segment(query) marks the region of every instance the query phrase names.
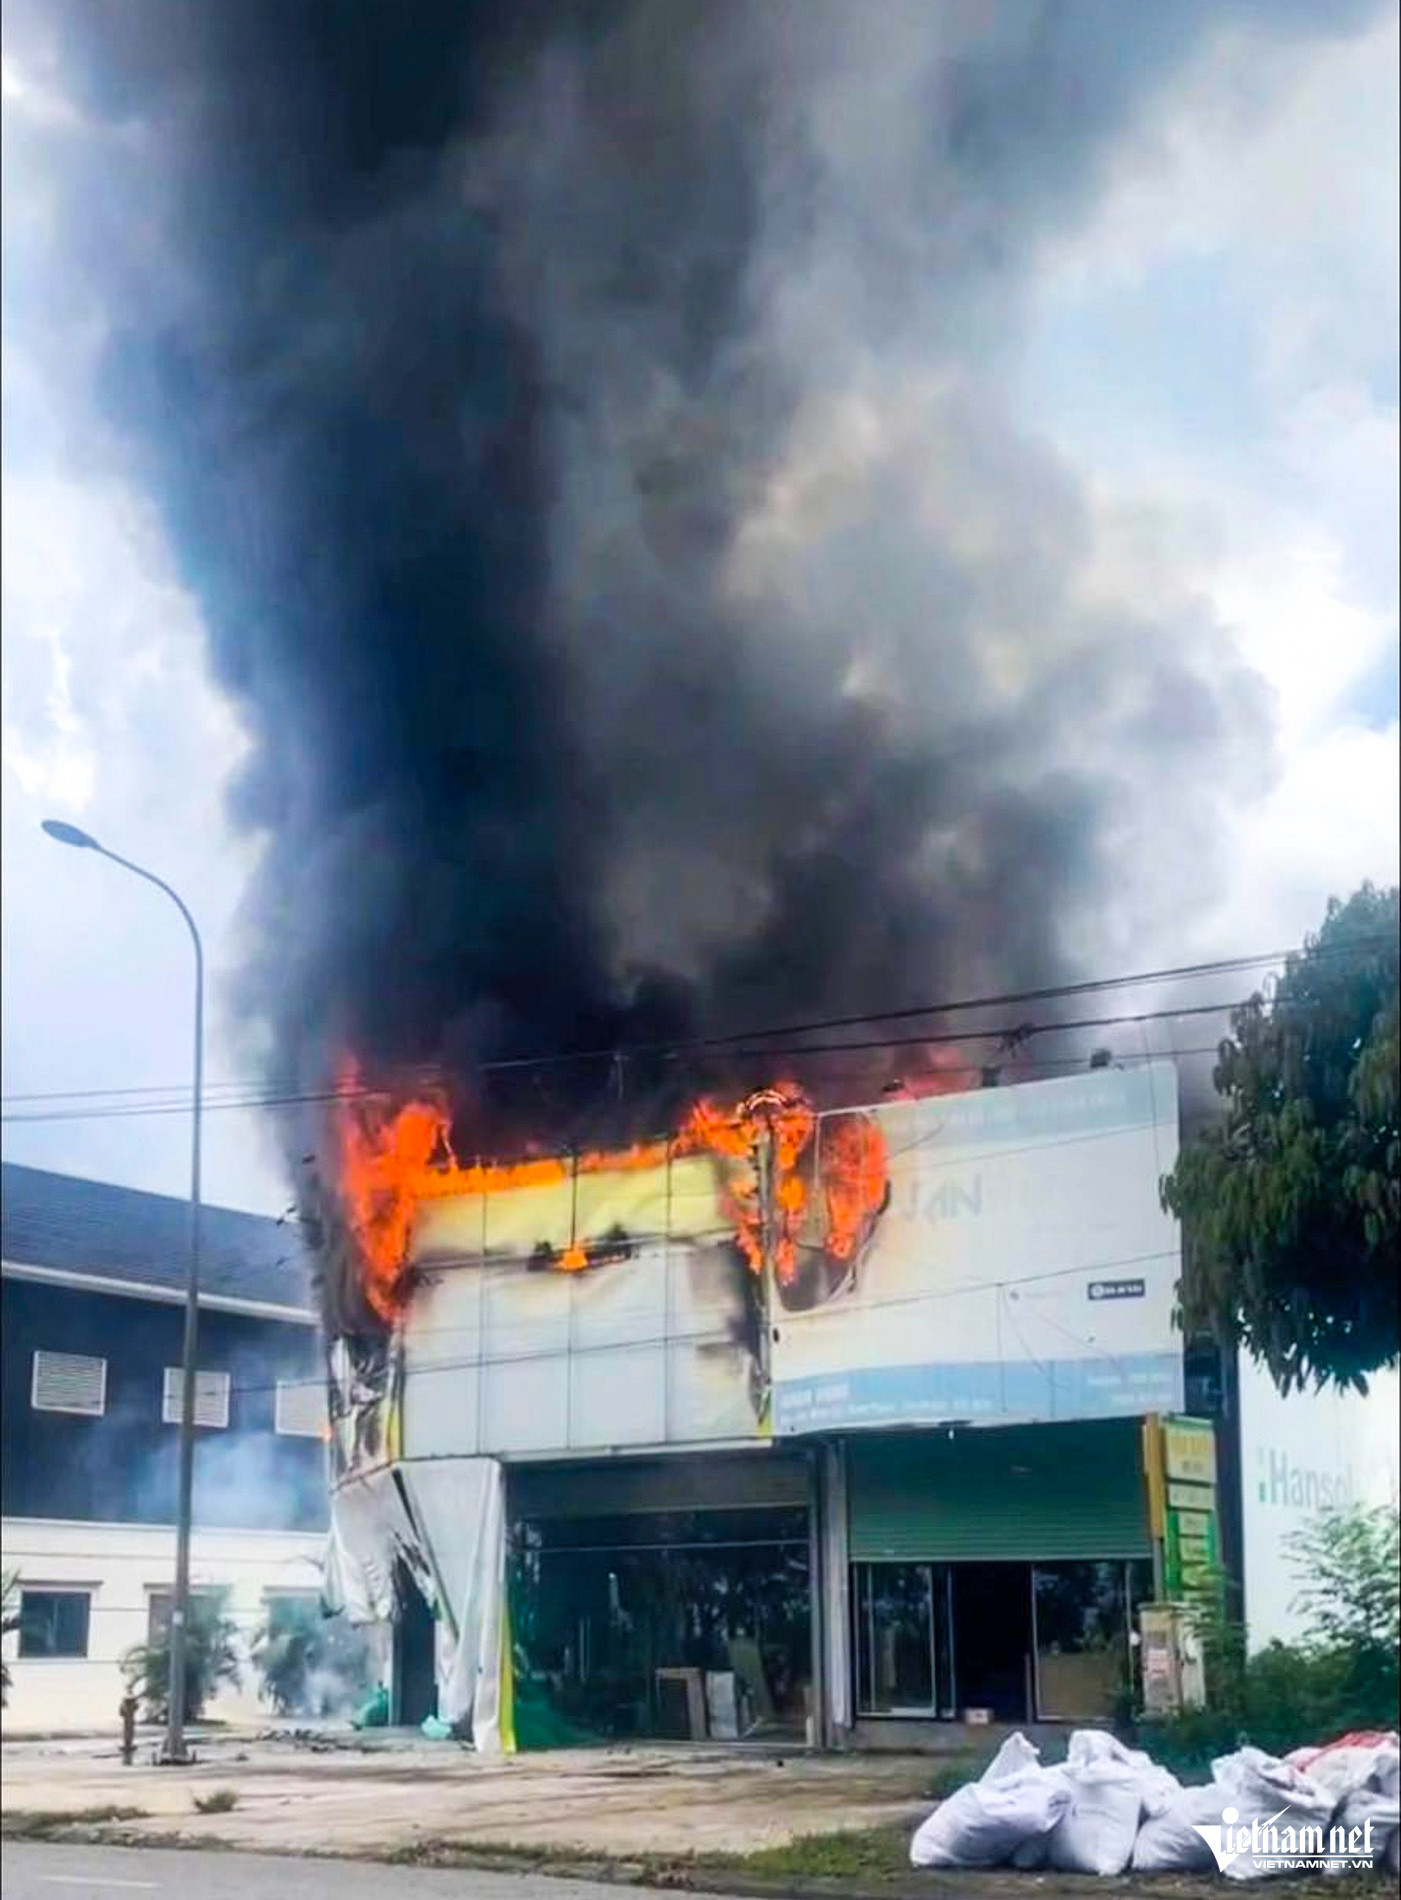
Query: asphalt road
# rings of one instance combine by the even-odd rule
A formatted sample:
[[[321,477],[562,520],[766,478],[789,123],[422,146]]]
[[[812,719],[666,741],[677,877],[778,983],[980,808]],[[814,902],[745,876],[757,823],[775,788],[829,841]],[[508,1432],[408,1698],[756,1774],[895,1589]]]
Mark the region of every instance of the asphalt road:
[[[147,1895],[166,1900],[329,1900],[489,1900],[621,1900],[619,1887],[531,1874],[403,1868],[360,1862],[251,1855],[220,1851],[190,1852],[12,1842],[0,1849],[4,1900],[140,1900]]]

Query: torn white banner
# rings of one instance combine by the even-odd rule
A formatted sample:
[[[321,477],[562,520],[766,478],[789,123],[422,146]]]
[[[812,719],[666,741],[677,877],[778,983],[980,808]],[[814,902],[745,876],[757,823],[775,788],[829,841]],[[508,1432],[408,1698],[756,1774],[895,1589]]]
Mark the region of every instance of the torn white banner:
[[[431,1581],[427,1579],[418,1537],[392,1470],[386,1468],[345,1481],[331,1494],[331,1522],[324,1589],[328,1610],[344,1610],[351,1623],[386,1621],[395,1613],[395,1563],[402,1560],[431,1601]]]
[[[404,1465],[401,1473],[432,1569],[439,1583],[452,1640],[440,1646],[438,1715],[451,1724],[470,1717],[474,1746],[483,1754],[502,1753],[501,1690],[505,1634],[506,1544],[504,1477],[501,1465],[494,1459],[454,1459]]]

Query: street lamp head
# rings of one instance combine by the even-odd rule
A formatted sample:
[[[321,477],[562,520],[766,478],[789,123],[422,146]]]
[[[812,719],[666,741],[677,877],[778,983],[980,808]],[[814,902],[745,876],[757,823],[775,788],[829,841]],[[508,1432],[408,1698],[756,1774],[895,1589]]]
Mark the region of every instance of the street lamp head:
[[[62,821],[49,819],[41,822],[41,829],[52,838],[61,843],[78,848],[102,849],[97,841],[89,834],[77,827]]]

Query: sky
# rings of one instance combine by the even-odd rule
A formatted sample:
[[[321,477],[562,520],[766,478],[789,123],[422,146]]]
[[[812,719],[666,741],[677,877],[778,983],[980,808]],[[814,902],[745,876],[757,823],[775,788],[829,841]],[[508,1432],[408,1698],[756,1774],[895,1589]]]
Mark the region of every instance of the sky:
[[[1328,896],[1398,876],[1397,569],[1398,368],[1397,13],[1384,6],[1334,38],[1262,41],[1247,20],[1202,36],[1187,63],[1115,132],[1078,216],[1035,237],[1017,346],[999,366],[1004,404],[1083,486],[1095,518],[1095,565],[1082,584],[1202,604],[1201,620],[1248,661],[1266,687],[1272,740],[1227,801],[1224,878],[1199,881],[1183,855],[1142,849],[1106,932],[1121,970],[1287,946],[1319,922]],[[28,71],[6,47],[4,71],[3,538],[3,1084],[6,1116],[42,1115],[56,1091],[170,1088],[188,1075],[191,960],[179,918],[158,894],[102,861],[54,846],[37,828],[46,815],[71,819],[177,885],[200,920],[211,968],[207,1075],[217,1083],[256,1073],[226,999],[243,957],[239,906],[265,844],[233,825],[225,797],[250,741],[210,678],[199,602],[181,585],[160,517],[102,406],[97,385],[106,314],[64,155],[90,135],[56,64]],[[188,1184],[188,1127],[179,1113],[76,1119],[6,1121],[5,1158],[179,1194]],[[290,1194],[266,1116],[214,1108],[207,1117],[205,1195],[214,1202],[280,1214]],[[909,404],[838,400],[802,448],[807,465],[898,456]],[[149,235],[133,211],[127,269],[143,269]]]

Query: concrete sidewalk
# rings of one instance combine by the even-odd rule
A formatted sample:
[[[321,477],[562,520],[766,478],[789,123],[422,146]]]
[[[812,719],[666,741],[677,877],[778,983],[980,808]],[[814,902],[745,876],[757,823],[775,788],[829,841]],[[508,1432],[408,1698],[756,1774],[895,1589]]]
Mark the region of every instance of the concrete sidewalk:
[[[200,1741],[198,1764],[180,1770],[150,1765],[150,1745],[132,1768],[123,1767],[110,1744],[9,1743],[3,1751],[3,1810],[77,1814],[116,1807],[141,1811],[133,1830],[277,1852],[380,1855],[431,1840],[472,1846],[567,1850],[612,1857],[754,1851],[809,1834],[908,1822],[928,1809],[929,1757],[807,1756],[653,1748],[561,1751],[485,1761],[453,1743],[428,1743],[415,1736],[373,1740],[324,1733],[300,1737],[222,1737]],[[200,1815],[194,1803],[218,1789],[237,1796],[229,1812]]]

